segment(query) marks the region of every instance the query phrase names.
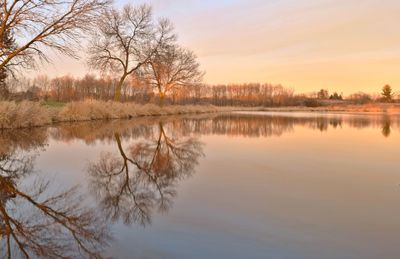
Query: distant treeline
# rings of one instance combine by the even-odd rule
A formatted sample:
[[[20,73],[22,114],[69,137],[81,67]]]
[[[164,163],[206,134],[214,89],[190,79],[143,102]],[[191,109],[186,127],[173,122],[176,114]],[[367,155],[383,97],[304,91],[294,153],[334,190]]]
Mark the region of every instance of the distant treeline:
[[[299,96],[294,95],[294,90],[279,85],[265,84],[255,84],[203,85],[181,87],[173,90],[165,98],[165,102],[171,104],[211,104],[219,106],[272,106],[299,105]],[[19,81],[14,83],[20,86],[19,91],[9,95],[11,99],[49,100],[53,101],[64,102],[77,101],[86,99],[107,100],[113,100],[114,96],[114,89],[119,80],[110,76],[104,77],[97,77],[93,75],[86,75],[81,78],[66,76],[51,78],[42,75],[30,80],[25,79],[24,82]],[[133,101],[139,103],[146,103],[151,102],[158,103],[159,97],[157,93],[154,89],[148,82],[132,77],[122,85],[121,96],[122,101]],[[18,87],[12,87],[13,90]]]
[[[346,97],[336,92],[331,93],[327,90],[323,89],[312,93],[304,94],[295,94],[293,89],[284,87],[280,85],[253,83],[245,84],[207,85],[204,84],[193,86],[182,87],[172,90],[165,98],[165,103],[170,104],[210,104],[218,106],[263,106],[267,107],[290,106],[307,106],[311,107],[332,104],[350,103],[357,104],[362,104],[385,101],[381,95],[371,95],[366,93],[360,92],[352,94]],[[10,85],[16,84],[19,87],[11,87],[18,90],[9,94],[9,99],[18,100],[40,100],[62,102],[78,101],[88,99],[103,100],[105,101],[114,99],[114,90],[119,79],[110,76],[100,77],[90,74],[80,78],[67,75],[60,77],[50,78],[44,75],[38,76],[31,80],[27,79],[11,82]],[[147,103],[159,103],[159,96],[150,83],[140,80],[132,76],[123,84],[121,92],[121,100],[127,102],[131,101],[142,104]]]

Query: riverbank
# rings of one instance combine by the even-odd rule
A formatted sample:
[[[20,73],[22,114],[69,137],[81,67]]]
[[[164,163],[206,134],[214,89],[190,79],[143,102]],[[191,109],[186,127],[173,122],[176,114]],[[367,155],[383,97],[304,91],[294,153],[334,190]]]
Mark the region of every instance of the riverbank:
[[[122,103],[87,100],[86,101],[72,102],[62,106],[49,106],[39,102],[33,102],[25,101],[17,103],[15,102],[0,102],[0,129],[28,128],[33,127],[44,126],[62,122],[72,122],[121,119],[129,119],[138,117],[192,114],[214,113],[233,110],[231,108],[220,108],[209,105],[198,105],[166,106],[162,107],[152,104],[140,105],[133,103]]]
[[[248,111],[254,111],[277,112],[319,112],[324,113],[328,112],[337,113],[352,113],[383,114],[400,115],[400,104],[372,103],[374,104],[367,104],[357,105],[345,104],[324,106],[314,107],[296,106],[290,107],[260,107],[244,108],[241,110]]]
[[[316,107],[302,107],[298,106],[294,107],[218,107],[210,105],[174,105],[161,107],[153,104],[140,105],[133,103],[121,103],[89,100],[84,101],[73,102],[62,105],[48,105],[43,103],[26,101],[20,102],[0,102],[0,129],[28,128],[49,125],[62,122],[94,121],[101,120],[130,119],[139,117],[192,114],[217,113],[221,112],[244,111],[293,112],[316,112],[353,113],[396,114],[400,115],[400,104],[377,104],[355,105],[336,105]]]

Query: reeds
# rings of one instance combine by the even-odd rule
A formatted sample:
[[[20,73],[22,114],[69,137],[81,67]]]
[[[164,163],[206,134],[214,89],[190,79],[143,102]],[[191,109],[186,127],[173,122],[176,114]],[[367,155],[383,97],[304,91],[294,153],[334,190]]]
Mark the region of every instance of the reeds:
[[[188,114],[211,113],[226,110],[212,106],[198,106],[194,105],[174,106],[168,106],[162,107],[152,104],[140,105],[133,103],[124,103],[89,100],[72,102],[60,108],[48,107],[36,102],[23,101],[18,103],[14,102],[0,102],[0,129],[22,128],[26,128],[46,125],[58,122],[67,122],[88,121],[101,120],[124,119],[146,116],[154,116]]]
[[[377,113],[400,114],[400,105],[392,104],[347,105],[341,105],[317,107],[313,108],[307,107],[283,107],[277,108],[255,107],[217,107],[209,105],[186,105],[176,106],[174,105],[161,107],[154,104],[139,105],[134,103],[123,103],[107,101],[85,100],[86,101],[71,102],[62,107],[50,107],[37,102],[24,101],[20,102],[10,102],[8,101],[0,102],[0,129],[28,128],[32,127],[48,125],[52,123],[63,122],[93,121],[102,120],[125,119],[148,116],[154,116],[209,113],[233,111],[254,111],[293,112],[297,111],[306,112],[330,112]]]
[[[90,100],[84,100],[86,101],[72,102],[68,104],[59,112],[57,120],[60,121],[81,121],[100,120],[121,119],[125,119],[143,116],[154,116],[171,115],[182,114],[205,113],[216,112],[221,110],[213,106],[196,106],[192,105],[178,106],[168,106],[162,107],[152,104],[140,105],[133,103],[126,103],[110,102]]]
[[[18,103],[14,102],[0,102],[0,129],[11,128],[26,128],[44,125],[51,123],[51,117],[49,111],[43,106],[36,102],[23,101]]]

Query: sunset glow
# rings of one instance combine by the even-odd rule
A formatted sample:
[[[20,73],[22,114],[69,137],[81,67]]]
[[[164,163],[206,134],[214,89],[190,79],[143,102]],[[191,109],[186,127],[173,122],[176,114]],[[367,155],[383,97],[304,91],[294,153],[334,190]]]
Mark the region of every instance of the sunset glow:
[[[181,42],[186,46],[194,50],[198,56],[203,70],[206,71],[205,82],[212,84],[220,83],[263,82],[277,83],[294,89],[298,92],[308,92],[325,88],[349,94],[357,91],[378,92],[383,85],[388,83],[395,87],[400,85],[400,16],[400,2],[395,0],[378,1],[374,0],[363,1],[327,0],[300,1],[284,0],[244,0],[220,1],[155,0],[142,2],[153,4],[155,16],[169,17],[174,23]],[[53,74],[60,75],[66,74],[83,75],[88,71],[82,62],[58,57],[53,64],[45,68]],[[120,0],[118,4],[122,5],[128,2]]]

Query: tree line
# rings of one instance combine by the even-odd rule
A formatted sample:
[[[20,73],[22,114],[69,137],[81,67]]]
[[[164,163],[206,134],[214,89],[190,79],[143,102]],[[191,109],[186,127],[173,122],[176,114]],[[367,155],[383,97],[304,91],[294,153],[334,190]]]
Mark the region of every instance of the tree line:
[[[88,35],[89,45],[87,49],[87,63],[89,67],[97,70],[103,75],[108,75],[114,77],[111,81],[104,80],[96,83],[110,85],[112,80],[112,88],[93,86],[97,89],[93,92],[85,84],[94,78],[87,77],[81,80],[84,89],[76,89],[80,84],[71,84],[70,78],[65,77],[54,80],[53,85],[63,85],[62,89],[56,86],[56,99],[65,98],[71,99],[93,94],[100,98],[109,98],[111,90],[114,101],[121,101],[126,95],[126,82],[128,78],[138,78],[154,88],[157,92],[160,104],[163,104],[165,97],[173,91],[184,86],[198,86],[202,79],[203,74],[194,52],[180,45],[177,40],[172,23],[167,19],[154,17],[151,7],[147,5],[126,5],[120,9],[116,8],[107,0],[54,0],[50,1],[34,0],[21,1],[17,0],[6,0],[1,2],[0,27],[0,80],[1,98],[7,98],[12,90],[7,82],[6,78],[24,69],[35,68],[38,61],[49,62],[48,53],[52,50],[79,59],[79,50],[83,48],[82,44],[84,36]]]
[[[359,92],[345,96],[341,93],[333,92],[324,89],[306,94],[296,94],[293,89],[280,85],[253,83],[209,85],[206,84],[186,85],[173,89],[164,98],[163,103],[170,104],[210,104],[218,106],[262,106],[266,107],[287,106],[316,106],[345,103],[362,104],[377,102],[397,102],[396,94],[388,84],[384,86],[381,93],[373,95]],[[15,100],[25,100],[23,99],[63,102],[78,101],[88,99],[108,101],[114,99],[116,86],[119,82],[119,78],[110,76],[97,76],[93,74],[87,74],[82,77],[75,77],[68,75],[52,78],[45,75],[39,75],[32,79],[27,79],[16,81],[9,81],[9,85],[18,90],[9,95]],[[138,103],[160,103],[157,85],[130,74],[121,86],[121,95],[120,100],[126,102],[132,101]]]
[[[163,95],[162,103],[173,104],[211,104],[219,106],[272,106],[295,105],[298,101],[299,97],[295,95],[293,90],[279,85],[252,83],[247,84],[211,85],[200,84],[195,87],[191,85],[184,85],[178,88],[174,88],[169,91],[170,95]],[[40,75],[30,80],[26,79],[23,84],[19,83],[20,91],[12,95],[14,99],[48,100],[62,102],[77,101],[86,99],[105,100],[113,100],[115,96],[115,89],[119,83],[119,78],[109,76],[99,77],[92,74],[88,74],[82,77],[75,77],[68,75],[59,77],[51,78],[45,75]],[[121,87],[120,101],[133,101],[139,103],[146,103],[150,102],[159,103],[160,99],[158,85],[150,81],[141,79],[135,76],[131,75],[124,82]]]

